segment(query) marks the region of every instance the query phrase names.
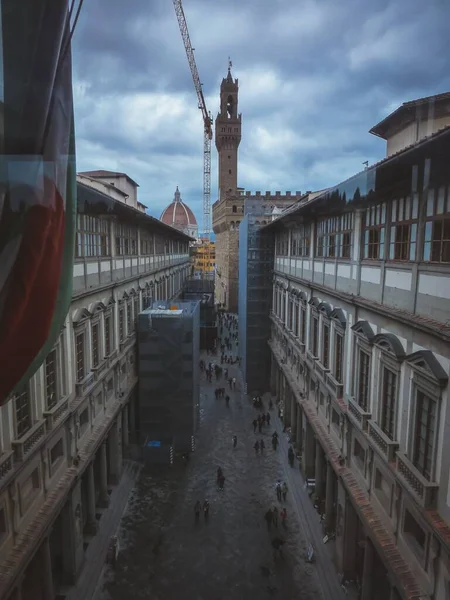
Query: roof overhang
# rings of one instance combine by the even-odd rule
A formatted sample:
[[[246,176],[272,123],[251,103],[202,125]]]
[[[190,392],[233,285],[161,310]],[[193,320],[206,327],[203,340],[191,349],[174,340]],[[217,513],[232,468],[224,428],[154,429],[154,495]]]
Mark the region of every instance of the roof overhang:
[[[300,203],[298,207],[285,212],[276,219],[260,229],[265,230],[290,227],[305,221],[309,221],[320,216],[341,214],[347,211],[352,211],[356,208],[364,208],[379,199],[378,193],[382,190],[389,190],[403,184],[411,187],[411,171],[413,166],[426,159],[432,159],[431,163],[433,169],[445,163],[446,158],[450,153],[450,125],[410,146],[360,172],[341,183],[323,192],[308,202]]]
[[[96,215],[106,215],[115,216],[131,224],[148,227],[161,233],[166,233],[172,237],[186,241],[192,241],[195,239],[184,233],[137,209],[123,203],[108,196],[93,188],[78,181],[77,184],[77,192],[78,212],[85,214]]]
[[[370,129],[368,132],[385,140],[411,123],[418,119],[422,120],[426,118],[430,107],[433,107],[433,112],[435,116],[441,116],[441,114],[449,114],[450,110],[450,93],[445,93],[423,98],[404,103],[377,124]]]

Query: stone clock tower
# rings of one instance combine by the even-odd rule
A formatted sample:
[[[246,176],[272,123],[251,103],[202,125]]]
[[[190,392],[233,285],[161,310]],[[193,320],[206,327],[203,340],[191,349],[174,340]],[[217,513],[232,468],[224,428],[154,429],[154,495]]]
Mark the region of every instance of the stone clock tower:
[[[238,148],[241,138],[241,114],[238,114],[238,79],[233,80],[231,73],[231,62],[229,62],[228,72],[227,77],[222,80],[220,91],[220,111],[216,118],[215,127],[215,142],[218,153],[219,161],[219,201],[229,196],[236,195],[237,191]]]

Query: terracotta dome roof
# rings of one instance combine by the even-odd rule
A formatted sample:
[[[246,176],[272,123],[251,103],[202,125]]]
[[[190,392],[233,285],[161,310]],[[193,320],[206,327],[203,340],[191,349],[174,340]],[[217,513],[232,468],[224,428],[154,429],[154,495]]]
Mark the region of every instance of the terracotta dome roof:
[[[197,227],[197,221],[191,209],[182,201],[179,190],[177,185],[173,202],[168,205],[161,214],[160,220],[164,223],[180,230],[182,230],[188,227]]]

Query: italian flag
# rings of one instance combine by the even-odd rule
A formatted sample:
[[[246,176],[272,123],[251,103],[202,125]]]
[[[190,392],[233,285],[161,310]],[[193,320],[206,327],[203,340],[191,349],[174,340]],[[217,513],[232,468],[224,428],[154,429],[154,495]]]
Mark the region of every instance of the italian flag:
[[[67,0],[1,0],[0,11],[2,33],[0,55],[3,65],[3,77],[1,84],[0,145],[0,404],[5,403],[11,393],[20,390],[40,366],[58,338],[71,302],[76,206],[76,176],[69,16]]]

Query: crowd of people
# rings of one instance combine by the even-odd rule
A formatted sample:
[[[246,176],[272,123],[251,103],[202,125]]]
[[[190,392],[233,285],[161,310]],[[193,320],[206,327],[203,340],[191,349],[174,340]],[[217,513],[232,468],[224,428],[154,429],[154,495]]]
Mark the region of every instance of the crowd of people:
[[[238,341],[238,320],[236,316],[223,312],[219,312],[218,319],[218,337],[214,340],[213,347],[208,351],[208,355],[217,356],[220,349],[220,365],[218,360],[209,362],[200,361],[200,368],[209,383],[225,381],[230,392],[236,391],[236,377],[231,376],[227,365],[241,364],[241,359],[233,354],[233,345],[237,355]],[[270,399],[267,410],[262,395],[256,394],[251,399],[253,407],[257,413],[251,423],[254,434],[261,434],[260,438],[255,440],[253,447],[256,455],[265,455],[266,444],[262,435],[271,427],[273,404]],[[285,504],[287,499],[288,489],[287,483],[277,480],[275,490],[278,502],[282,506],[273,505],[265,512],[264,517],[269,532],[277,528],[279,523],[283,529],[287,529],[287,510]],[[199,521],[203,509],[205,521],[209,518],[209,501],[205,500],[202,505],[198,499],[194,507],[195,521]],[[216,400],[224,398],[228,406],[230,399],[226,384],[215,387],[214,394]],[[282,547],[285,542],[281,537],[274,537],[271,541],[273,551],[282,557]],[[225,478],[222,468],[218,466],[216,480],[219,492],[224,490]],[[278,434],[275,430],[271,436],[272,446],[275,451],[279,443]],[[294,454],[290,446],[288,456],[289,463],[292,467]],[[237,447],[237,435],[232,436],[232,449]]]

